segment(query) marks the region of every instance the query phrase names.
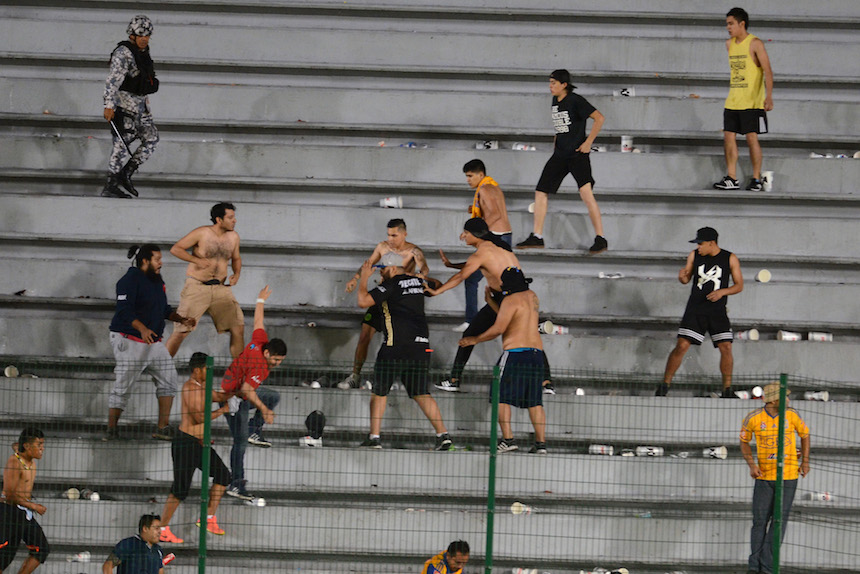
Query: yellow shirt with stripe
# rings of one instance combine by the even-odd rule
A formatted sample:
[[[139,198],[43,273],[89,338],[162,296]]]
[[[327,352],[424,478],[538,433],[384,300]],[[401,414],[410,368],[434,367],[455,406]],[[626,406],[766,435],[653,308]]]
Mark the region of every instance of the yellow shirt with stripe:
[[[498,183],[490,176],[485,176],[481,181],[476,188],[470,212],[472,218],[478,217],[483,218],[483,212],[480,206],[480,188],[484,185],[488,184],[498,187]]]
[[[763,72],[762,68],[756,64],[750,50],[751,44],[757,37],[750,33],[742,42],[736,43],[732,38],[729,45],[728,56],[731,73],[730,88],[725,104],[725,108],[731,110],[764,109],[765,91]]]
[[[426,561],[422,570],[421,574],[462,574],[462,568],[455,571],[450,570],[446,561],[445,558],[446,551],[443,552]]]
[[[756,452],[758,464],[764,475],[759,480],[775,481],[777,477],[777,456],[779,415],[771,416],[763,407],[749,413],[744,419],[739,437],[742,442],[749,443],[755,436]],[[794,480],[798,478],[799,472],[797,449],[798,445],[796,435],[802,438],[809,437],[809,428],[793,408],[787,408],[786,413],[784,447],[784,480]]]

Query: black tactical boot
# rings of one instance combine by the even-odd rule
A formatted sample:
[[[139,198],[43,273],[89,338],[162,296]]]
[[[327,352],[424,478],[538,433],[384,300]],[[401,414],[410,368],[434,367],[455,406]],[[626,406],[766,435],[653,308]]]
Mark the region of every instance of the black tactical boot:
[[[118,187],[118,179],[117,174],[109,174],[108,179],[101,193],[101,197],[127,198],[131,198]]]
[[[138,164],[134,160],[130,160],[117,175],[119,183],[134,197],[138,197],[138,193],[133,184],[131,178],[138,168]]]

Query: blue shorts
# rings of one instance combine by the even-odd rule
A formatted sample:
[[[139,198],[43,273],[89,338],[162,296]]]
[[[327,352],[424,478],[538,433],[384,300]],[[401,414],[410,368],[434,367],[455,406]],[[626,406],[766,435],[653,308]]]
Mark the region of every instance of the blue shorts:
[[[498,363],[503,370],[500,383],[499,400],[500,404],[508,404],[520,408],[527,408],[542,406],[542,399],[543,393],[542,384],[545,377],[545,371],[544,354],[542,350],[531,348],[518,348],[504,351]]]

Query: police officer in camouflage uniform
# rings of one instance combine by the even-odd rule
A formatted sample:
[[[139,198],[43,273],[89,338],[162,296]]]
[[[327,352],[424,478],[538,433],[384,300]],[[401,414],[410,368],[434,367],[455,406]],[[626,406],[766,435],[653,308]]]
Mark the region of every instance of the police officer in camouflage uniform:
[[[127,28],[129,39],[118,44],[111,56],[109,73],[104,92],[104,118],[114,124],[111,128],[113,135],[113,146],[109,164],[108,179],[101,196],[126,198],[131,197],[120,189],[119,184],[135,197],[139,195],[132,183],[132,176],[142,163],[150,157],[159,141],[159,137],[149,107],[148,95],[158,90],[159,82],[155,75],[153,62],[150,56],[148,46],[153,27],[151,20],[145,15],[137,15],[132,19]],[[128,144],[138,138],[142,142],[129,158]],[[123,141],[116,135],[118,131]]]

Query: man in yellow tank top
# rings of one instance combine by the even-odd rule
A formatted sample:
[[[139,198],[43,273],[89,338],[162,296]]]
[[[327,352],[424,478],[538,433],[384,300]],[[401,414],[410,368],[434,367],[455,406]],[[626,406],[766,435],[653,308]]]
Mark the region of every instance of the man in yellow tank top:
[[[758,138],[759,134],[768,132],[766,112],[773,109],[772,91],[773,87],[773,76],[768,55],[763,42],[755,36],[748,33],[749,17],[745,10],[736,7],[727,12],[726,25],[730,37],[726,42],[731,73],[730,90],[725,103],[724,116],[724,148],[728,174],[713,186],[717,189],[732,190],[740,189],[736,171],[738,152],[736,134],[744,134],[749,148],[753,171],[747,190],[760,191],[764,188],[761,179],[762,152]]]

